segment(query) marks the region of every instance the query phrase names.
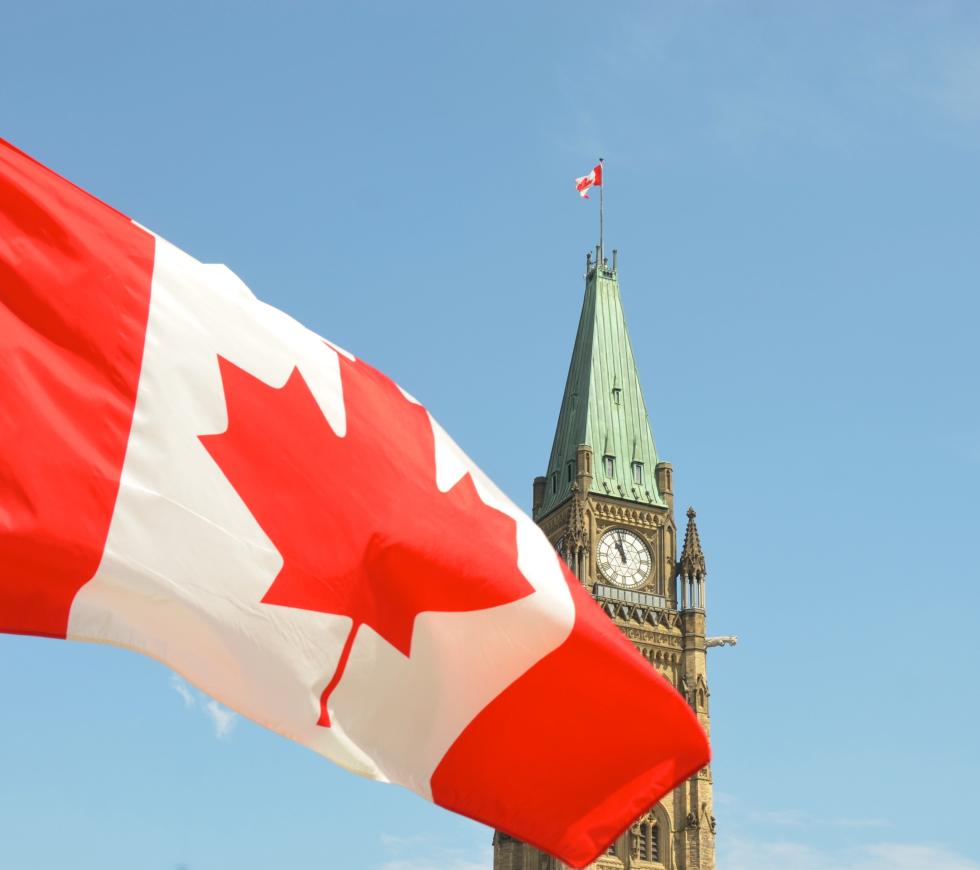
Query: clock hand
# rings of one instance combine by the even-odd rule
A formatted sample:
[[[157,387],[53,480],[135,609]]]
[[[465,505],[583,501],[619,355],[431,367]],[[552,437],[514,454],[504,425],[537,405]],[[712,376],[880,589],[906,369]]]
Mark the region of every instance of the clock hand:
[[[621,535],[620,533],[616,545],[616,547],[621,557],[622,563],[626,564],[627,560]]]

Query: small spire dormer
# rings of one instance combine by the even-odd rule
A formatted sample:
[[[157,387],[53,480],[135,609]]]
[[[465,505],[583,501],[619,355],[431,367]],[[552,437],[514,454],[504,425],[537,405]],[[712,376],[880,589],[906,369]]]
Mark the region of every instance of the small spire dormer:
[[[677,575],[681,586],[680,597],[682,610],[693,609],[703,610],[705,606],[705,591],[706,569],[705,560],[696,523],[696,511],[690,506],[687,512],[688,521],[682,552],[677,568]]]

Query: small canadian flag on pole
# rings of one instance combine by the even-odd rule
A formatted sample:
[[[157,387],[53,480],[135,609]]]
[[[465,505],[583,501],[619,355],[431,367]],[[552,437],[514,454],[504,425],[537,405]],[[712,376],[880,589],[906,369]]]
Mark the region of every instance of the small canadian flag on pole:
[[[602,187],[602,173],[603,167],[601,159],[589,174],[576,179],[576,188],[582,198],[589,198],[588,191],[591,187]]]

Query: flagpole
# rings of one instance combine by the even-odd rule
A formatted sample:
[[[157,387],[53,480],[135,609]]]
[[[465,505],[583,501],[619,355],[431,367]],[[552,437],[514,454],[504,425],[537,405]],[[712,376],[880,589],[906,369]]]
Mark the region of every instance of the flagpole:
[[[602,266],[604,258],[604,193],[605,181],[604,160],[600,156],[599,163],[602,168],[602,177],[600,187],[600,213],[599,260],[598,266]]]

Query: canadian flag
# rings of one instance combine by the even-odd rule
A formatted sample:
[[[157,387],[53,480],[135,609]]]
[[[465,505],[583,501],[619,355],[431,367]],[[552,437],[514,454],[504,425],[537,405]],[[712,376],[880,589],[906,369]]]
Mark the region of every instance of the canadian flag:
[[[261,301],[226,267],[199,262],[0,140],[0,631],[121,645],[159,659],[222,703],[363,776],[402,784],[438,804],[508,832],[580,868],[596,857],[630,822],[709,759],[707,739],[691,710],[601,612],[531,520],[476,468],[416,401],[379,372]],[[616,699],[630,699],[630,720],[646,734],[642,741],[621,742]]]
[[[600,160],[589,174],[576,179],[576,188],[582,198],[589,198],[588,191],[591,187],[598,186],[602,186],[602,178],[603,164]]]

